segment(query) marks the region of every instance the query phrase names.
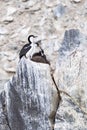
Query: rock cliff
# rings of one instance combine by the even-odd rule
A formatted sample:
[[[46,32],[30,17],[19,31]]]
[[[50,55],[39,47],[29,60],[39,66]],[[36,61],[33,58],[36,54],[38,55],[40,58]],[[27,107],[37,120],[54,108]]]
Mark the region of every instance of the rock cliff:
[[[62,100],[60,103],[60,96],[51,76],[52,72],[53,72],[48,64],[38,63],[29,60],[24,57],[19,61],[17,70],[15,75],[5,84],[4,89],[0,96],[0,106],[1,110],[0,115],[0,129],[3,130],[34,130],[38,129],[43,130],[59,130],[74,130],[72,129],[79,130],[86,130],[87,128],[87,101],[86,80],[87,82],[86,71],[87,65],[86,60],[87,56],[86,55],[86,40],[87,42],[86,36],[80,33],[81,32],[77,29],[70,29],[72,30],[67,30],[65,33],[64,38],[58,51],[58,59],[56,59],[56,68],[53,74],[54,78],[54,79],[59,90],[61,95]]]
[[[4,91],[4,95],[2,103],[2,105],[1,109],[3,109],[3,116],[5,116],[4,118],[6,119],[8,124],[7,124],[10,130],[53,130],[53,129],[55,122],[55,117],[58,107],[60,101],[58,93],[56,88],[52,80],[50,72],[50,68],[48,64],[36,63],[25,58],[22,58],[19,64],[16,75],[9,81],[5,84]],[[4,129],[5,125],[6,124],[2,122],[2,125],[0,126],[1,130],[8,130],[7,129],[7,127]],[[3,120],[2,116],[1,119],[2,120]]]
[[[27,43],[27,39],[28,35],[33,34],[37,35],[42,41],[41,47],[42,47],[47,57],[51,64],[51,68],[57,85],[60,90],[62,99],[55,118],[55,130],[87,130],[87,90],[86,86],[87,82],[87,78],[86,74],[87,70],[87,15],[87,0],[54,0],[56,1],[48,0],[0,0],[0,59],[0,94],[0,130],[11,130],[13,126],[13,120],[16,120],[17,117],[21,120],[18,122],[14,123],[20,126],[22,121],[23,126],[24,127],[20,129],[26,128],[25,125],[30,123],[28,122],[25,123],[25,118],[28,117],[27,113],[25,117],[23,117],[22,110],[29,109],[25,107],[27,99],[25,101],[25,94],[24,97],[19,97],[21,96],[21,92],[26,93],[27,89],[24,89],[20,87],[21,85],[23,88],[22,82],[24,83],[27,79],[27,75],[31,73],[27,69],[26,75],[26,79],[23,77],[18,81],[15,81],[18,77],[19,72],[25,71],[25,68],[18,72],[21,68],[23,61],[27,66],[27,61],[28,60],[24,59],[18,63],[19,60],[18,57],[19,52],[23,45]],[[44,78],[43,83],[44,86],[44,81],[49,84],[54,84],[49,73],[50,73],[48,65],[47,65],[42,69],[47,68],[47,79]],[[19,87],[21,91],[20,94],[16,87],[15,82],[20,85]],[[14,108],[12,108],[15,100],[15,94],[17,98],[17,102]],[[47,123],[49,119],[47,119],[46,126],[51,127]],[[40,64],[41,74],[43,74],[41,65]],[[15,119],[14,117],[14,112],[17,112]],[[13,111],[13,117],[11,114],[10,110]],[[16,72],[17,63],[18,65],[18,69]],[[12,80],[8,79],[13,76]],[[35,79],[35,84],[39,84],[36,83],[37,79]],[[25,109],[21,109],[24,105]],[[8,81],[7,85],[3,86]],[[27,118],[26,121],[30,121]],[[63,93],[65,90],[66,94]],[[9,110],[10,105],[12,106]],[[32,62],[30,62],[31,67]],[[49,108],[51,107],[49,103]],[[23,78],[23,81],[21,79]],[[37,93],[37,91],[34,92]],[[11,119],[12,116],[12,121]]]

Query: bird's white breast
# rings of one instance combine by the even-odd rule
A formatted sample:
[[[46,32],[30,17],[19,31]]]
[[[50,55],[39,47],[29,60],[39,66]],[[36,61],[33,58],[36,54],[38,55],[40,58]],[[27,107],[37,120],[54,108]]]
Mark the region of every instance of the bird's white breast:
[[[31,49],[26,53],[26,57],[31,59],[34,54],[39,52],[40,51],[41,51],[40,47],[39,47],[35,44],[32,43],[31,45]]]

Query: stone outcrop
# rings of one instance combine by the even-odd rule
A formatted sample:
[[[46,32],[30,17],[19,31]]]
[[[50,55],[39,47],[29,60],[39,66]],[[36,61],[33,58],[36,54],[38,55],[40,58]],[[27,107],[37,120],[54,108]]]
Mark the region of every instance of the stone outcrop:
[[[56,120],[56,130],[78,130],[86,130],[87,128],[87,90],[86,86],[87,78],[86,74],[87,70],[87,53],[86,49],[87,45],[87,41],[86,36],[81,33],[80,32],[78,29],[72,29],[65,31],[65,33],[64,38],[58,51],[58,57],[56,65],[55,78],[55,79],[60,90],[63,90],[62,96],[62,100],[63,102],[61,103],[57,114],[59,115],[56,117],[60,117],[61,118],[60,121]],[[67,92],[66,94],[64,93],[65,92]]]
[[[87,130],[87,92],[86,88],[87,78],[86,74],[87,70],[87,55],[86,57],[87,49],[86,51],[87,43],[87,37],[81,33],[78,29],[71,29],[65,31],[64,39],[62,40],[60,48],[58,50],[58,59],[57,57],[56,62],[55,66],[56,66],[54,73],[53,72],[54,79],[60,92],[62,99],[60,103],[60,98],[56,87],[53,81],[51,76],[52,72],[49,65],[48,64],[38,63],[35,62],[25,58],[21,59],[18,64],[18,68],[15,75],[12,78],[12,79],[7,82],[4,87],[4,91],[0,94],[0,129],[3,130],[51,130],[54,126],[54,130]]]
[[[60,101],[58,93],[56,88],[52,80],[50,72],[50,68],[48,64],[36,63],[27,59],[23,57],[19,63],[16,75],[14,75],[12,79],[5,84],[4,89],[4,94],[1,94],[1,108],[2,112],[0,115],[1,122],[0,129],[3,130],[53,130],[53,129],[55,122],[55,117],[58,107]],[[4,119],[7,122],[3,122],[3,117]],[[6,124],[6,128],[5,126]]]

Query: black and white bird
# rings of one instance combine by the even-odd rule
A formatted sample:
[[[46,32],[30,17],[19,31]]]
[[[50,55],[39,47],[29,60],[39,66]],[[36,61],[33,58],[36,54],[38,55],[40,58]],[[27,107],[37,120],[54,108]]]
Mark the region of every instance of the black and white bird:
[[[19,56],[20,60],[24,55],[27,59],[28,58],[33,61],[37,62],[42,63],[50,64],[46,57],[46,55],[45,55],[43,50],[40,45],[41,41],[42,40],[34,41],[34,39],[38,36],[31,35],[28,37],[28,41],[29,43],[24,45],[19,54]]]
[[[33,39],[37,37],[38,36],[30,35],[29,34],[28,41],[29,43],[24,45],[19,54],[19,56],[20,60],[23,56],[26,56],[27,52],[31,49],[33,45],[30,44],[33,44]]]

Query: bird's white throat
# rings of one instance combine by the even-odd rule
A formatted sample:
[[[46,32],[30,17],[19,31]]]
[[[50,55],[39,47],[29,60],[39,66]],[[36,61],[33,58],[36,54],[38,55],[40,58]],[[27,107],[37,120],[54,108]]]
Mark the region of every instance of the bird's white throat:
[[[31,59],[34,54],[40,52],[41,50],[42,49],[38,46],[36,46],[38,45],[33,42],[31,45],[31,49],[26,53],[26,57],[30,59]]]

